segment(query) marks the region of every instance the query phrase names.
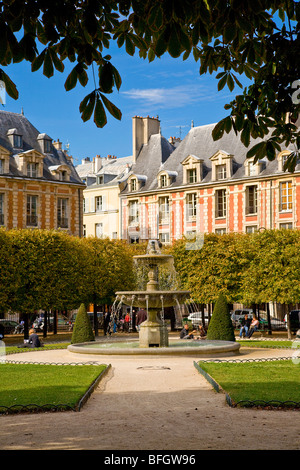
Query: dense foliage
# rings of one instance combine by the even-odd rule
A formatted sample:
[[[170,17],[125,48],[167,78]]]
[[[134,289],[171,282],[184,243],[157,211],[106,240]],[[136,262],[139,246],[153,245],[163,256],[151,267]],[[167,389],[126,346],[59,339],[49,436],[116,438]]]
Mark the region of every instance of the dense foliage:
[[[186,240],[180,240],[174,243],[171,251],[175,259],[175,267],[181,278],[182,287],[190,290],[193,300],[200,303],[215,303],[221,292],[226,298],[228,303],[240,302],[246,305],[256,304],[273,301],[281,303],[292,304],[300,302],[300,267],[300,232],[296,230],[266,230],[252,234],[242,234],[234,233],[222,235],[210,234],[205,235],[204,243],[201,249],[187,250]]]
[[[94,238],[80,239],[64,232],[41,230],[8,230],[0,229],[0,297],[1,313],[11,310],[19,313],[31,315],[39,309],[47,311],[56,309],[65,311],[79,308],[82,303],[93,303],[96,298],[98,304],[113,303],[116,289],[132,289],[134,280],[134,273],[132,263],[132,253],[129,246],[119,240],[98,239]]]
[[[300,7],[297,0],[183,0],[179,2],[175,0],[120,0],[86,0],[51,0],[5,0],[0,3],[0,65],[5,67],[12,62],[29,61],[34,72],[41,68],[44,75],[49,78],[57,71],[63,73],[66,61],[73,63],[74,67],[66,78],[65,85],[66,90],[72,90],[78,83],[85,88],[89,81],[89,68],[95,66],[98,70],[98,77],[93,73],[93,89],[80,104],[80,113],[85,122],[93,116],[97,126],[102,127],[107,123],[106,110],[116,118],[121,120],[121,111],[106,97],[115,89],[120,90],[121,78],[108,53],[112,42],[116,42],[119,48],[124,47],[127,54],[132,57],[137,50],[140,57],[151,61],[168,53],[171,57],[186,60],[191,54],[199,64],[200,74],[216,74],[219,90],[227,86],[231,92],[236,85],[243,88],[239,78],[243,76],[251,80],[251,84],[227,106],[232,113],[217,125],[214,132],[215,140],[232,128],[239,133],[242,141],[248,148],[251,138],[260,137],[264,140],[252,149],[250,155],[259,158],[265,155],[272,160],[281,143],[296,145],[287,163],[291,170],[296,162],[300,139],[293,123],[299,112],[299,102],[291,99],[293,82],[300,78],[299,55],[299,29]],[[17,89],[4,70],[0,68],[0,80],[4,81],[7,93],[14,98],[18,97]],[[287,113],[292,117],[286,122]]]

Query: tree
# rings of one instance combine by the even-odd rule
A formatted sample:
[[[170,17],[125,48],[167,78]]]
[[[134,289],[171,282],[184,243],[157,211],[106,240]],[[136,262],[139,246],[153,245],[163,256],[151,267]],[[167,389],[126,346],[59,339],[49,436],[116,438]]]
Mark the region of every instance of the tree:
[[[13,294],[15,288],[15,284],[17,276],[16,266],[14,262],[13,249],[10,238],[7,235],[7,231],[4,229],[0,229],[0,317],[2,317],[6,311],[9,311],[11,298]]]
[[[94,336],[89,318],[84,304],[81,304],[76,317],[74,326],[71,340],[71,344],[87,342],[94,341]]]
[[[173,245],[172,250],[175,260],[175,265],[185,288],[191,291],[191,295],[194,301],[201,303],[215,303],[220,293],[225,295],[229,303],[239,302],[243,299],[242,278],[242,273],[247,272],[250,263],[253,256],[253,249],[249,237],[245,234],[230,233],[224,235],[206,234],[204,238],[204,243],[201,249],[189,250],[186,249],[187,245],[186,240],[180,240]]]
[[[115,291],[130,290],[134,287],[134,282],[135,278],[133,269],[132,252],[129,245],[123,241],[119,240],[111,240],[108,238],[87,237],[80,240],[80,241],[88,257],[88,264],[85,269],[85,274],[87,278],[85,285],[85,295],[88,302],[94,305],[94,318],[95,334],[97,337],[97,306],[106,304],[111,305],[115,299]]]
[[[289,169],[294,169],[298,153],[300,137],[293,123],[299,112],[298,98],[292,101],[293,83],[300,78],[299,55],[299,31],[300,5],[296,0],[229,0],[159,0],[83,1],[6,0],[0,3],[0,65],[5,66],[12,62],[29,61],[34,72],[42,67],[44,76],[51,77],[55,71],[63,72],[66,60],[75,64],[65,82],[65,90],[70,90],[80,83],[84,88],[88,83],[88,69],[94,65],[98,70],[98,76],[93,89],[80,104],[81,117],[85,122],[93,116],[97,126],[102,127],[107,123],[106,110],[116,118],[121,120],[121,111],[106,97],[115,89],[120,90],[122,77],[112,63],[112,57],[104,52],[114,40],[120,48],[124,47],[127,54],[132,57],[137,50],[141,58],[151,61],[168,53],[174,58],[181,57],[184,61],[192,54],[200,66],[200,74],[216,74],[219,91],[226,86],[232,91],[236,85],[243,88],[239,76],[245,76],[253,82],[226,107],[232,112],[216,126],[212,137],[219,139],[224,133],[234,129],[248,148],[252,139],[259,138],[263,140],[249,150],[248,155],[258,159],[264,156],[273,161],[281,143],[295,146],[286,164]],[[17,88],[4,71],[0,68],[0,79],[4,81],[7,93],[15,99],[18,95]]]
[[[212,340],[235,341],[234,328],[230,316],[230,312],[228,306],[227,301],[224,295],[220,294],[215,305],[212,317],[208,327],[207,336],[207,340]]]
[[[55,309],[64,310],[77,308],[80,303],[85,300],[85,277],[87,257],[78,239],[63,232],[42,230],[29,230],[12,230],[5,232],[11,248],[11,256],[6,269],[9,273],[14,266],[15,277],[12,285],[9,306],[11,310],[19,312],[28,318],[40,309],[48,312]]]
[[[299,257],[300,249],[300,232],[297,230],[266,230],[262,232],[252,235],[254,256],[248,270],[243,273],[242,278],[242,289],[244,293],[244,301],[246,304],[255,303],[259,304],[262,303],[277,302],[283,305],[300,303],[300,261]],[[291,337],[289,321],[288,315],[288,337]]]

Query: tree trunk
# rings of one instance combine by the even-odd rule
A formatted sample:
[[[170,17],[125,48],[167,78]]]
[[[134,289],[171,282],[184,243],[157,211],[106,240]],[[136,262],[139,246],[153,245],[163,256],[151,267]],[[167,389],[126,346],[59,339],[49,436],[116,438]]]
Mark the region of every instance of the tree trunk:
[[[24,315],[24,339],[28,339],[29,337],[29,315]]]
[[[268,326],[268,335],[272,335],[271,321],[270,316],[270,312],[269,303],[266,303],[267,316]]]
[[[46,338],[47,336],[48,319],[48,313],[46,310],[44,313],[44,318],[43,333],[43,337]]]
[[[56,335],[57,333],[57,324],[58,320],[57,315],[57,311],[56,308],[53,312],[53,334]]]
[[[287,330],[288,340],[290,340],[292,339],[291,326],[290,321],[290,317],[286,304],[283,304],[284,312],[285,315],[286,313],[287,323]]]
[[[97,312],[96,295],[94,298],[93,310],[94,316],[94,331],[95,337],[98,337],[98,319]]]

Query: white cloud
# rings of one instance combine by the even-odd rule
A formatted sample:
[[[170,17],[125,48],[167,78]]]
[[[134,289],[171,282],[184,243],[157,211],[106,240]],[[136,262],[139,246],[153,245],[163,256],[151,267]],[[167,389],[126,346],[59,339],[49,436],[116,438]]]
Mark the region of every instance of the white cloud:
[[[122,95],[130,99],[139,101],[145,105],[155,106],[156,109],[160,107],[175,108],[181,107],[201,101],[215,99],[217,98],[217,91],[212,91],[205,87],[200,87],[194,84],[190,85],[186,84],[186,85],[177,86],[169,88],[150,88],[146,89],[136,88],[121,92]]]

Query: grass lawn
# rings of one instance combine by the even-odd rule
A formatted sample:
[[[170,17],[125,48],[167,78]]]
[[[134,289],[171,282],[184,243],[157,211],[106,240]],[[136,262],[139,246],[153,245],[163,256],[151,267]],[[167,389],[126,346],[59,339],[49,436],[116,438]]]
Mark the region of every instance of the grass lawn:
[[[267,348],[291,348],[294,342],[290,340],[282,340],[278,341],[274,340],[265,340],[267,341],[261,340],[236,340],[240,343],[242,347],[246,347]],[[300,341],[297,341],[298,345],[297,344],[297,348],[300,348]]]
[[[248,401],[276,401],[283,402],[287,401],[300,402],[300,373],[299,364],[295,364],[290,360],[279,360],[274,362],[228,363],[207,363],[199,362],[200,367],[210,375],[230,396],[233,402]]]
[[[6,346],[5,351],[6,355],[13,354],[14,354],[22,352],[27,352],[47,350],[56,349],[66,349],[70,342],[65,342],[67,343],[62,343],[44,344],[44,346],[40,348],[24,348],[16,346]]]
[[[51,409],[51,405],[68,405],[59,409],[62,409],[75,406],[88,389],[93,382],[106,367],[105,365],[80,365],[76,366],[70,365],[28,364],[20,364],[0,363],[0,411],[5,410],[1,407],[9,407],[17,405],[28,405],[33,404],[37,406],[49,405],[48,408]]]

